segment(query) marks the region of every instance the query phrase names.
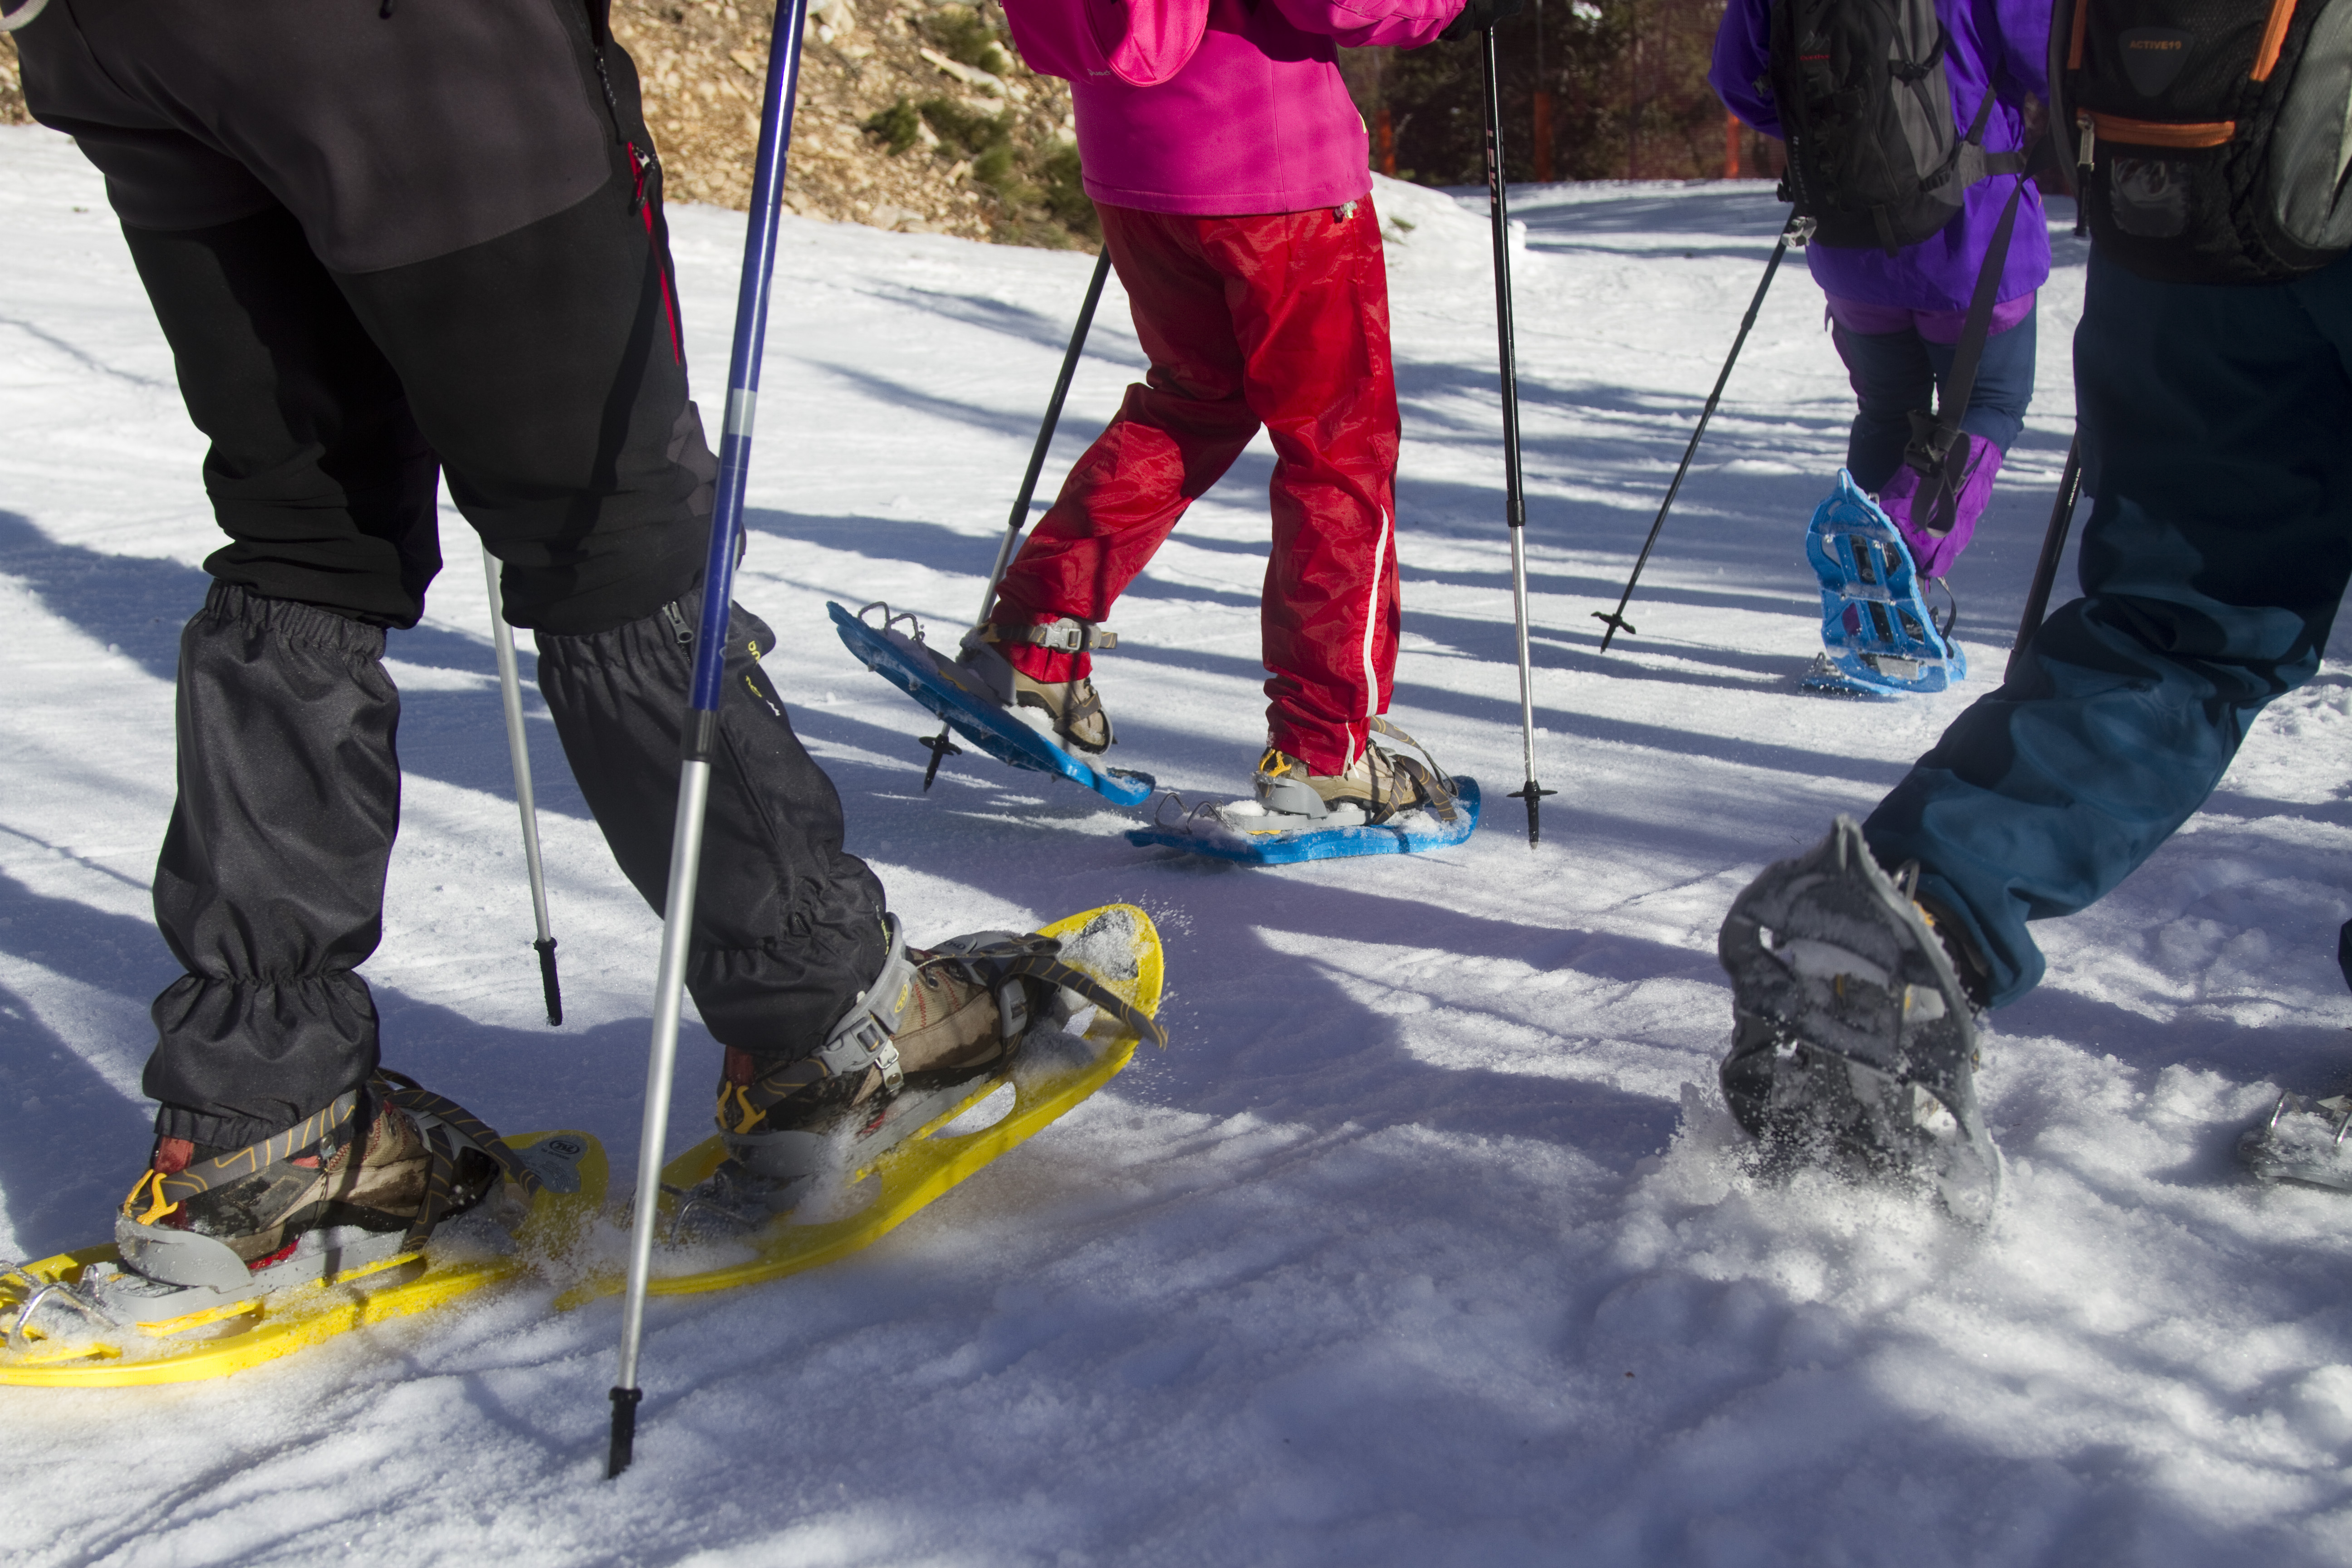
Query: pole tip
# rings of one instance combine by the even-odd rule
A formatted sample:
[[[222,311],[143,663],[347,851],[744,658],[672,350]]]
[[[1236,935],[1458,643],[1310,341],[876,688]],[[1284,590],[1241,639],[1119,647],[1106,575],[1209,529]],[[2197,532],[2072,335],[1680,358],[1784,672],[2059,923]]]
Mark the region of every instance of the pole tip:
[[[536,941],[531,944],[539,955],[544,1002],[551,1026],[560,1026],[563,1019],[559,977],[555,954],[557,939],[550,936]]]
[[[608,1392],[613,1406],[608,1458],[607,1479],[616,1478],[633,1463],[636,1413],[643,1397],[642,1389],[615,1387]]]
[[[1528,839],[1531,849],[1539,843],[1539,804],[1542,797],[1557,794],[1557,791],[1542,788],[1533,777],[1528,777],[1520,791],[1512,793],[1507,798],[1522,799],[1526,804],[1528,820]]]

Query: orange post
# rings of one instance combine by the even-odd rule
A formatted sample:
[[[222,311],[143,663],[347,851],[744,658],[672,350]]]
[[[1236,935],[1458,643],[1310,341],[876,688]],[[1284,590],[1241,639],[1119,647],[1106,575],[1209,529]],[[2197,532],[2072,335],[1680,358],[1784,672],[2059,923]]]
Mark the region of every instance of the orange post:
[[[1547,89],[1537,89],[1533,95],[1532,152],[1534,178],[1538,183],[1549,183],[1555,179],[1553,127],[1552,122],[1552,96]]]
[[[1376,111],[1375,138],[1379,171],[1387,177],[1395,178],[1397,171],[1393,126],[1390,110],[1384,105]]]
[[[1724,176],[1725,180],[1736,180],[1741,178],[1740,141],[1743,127],[1737,115],[1727,112]]]

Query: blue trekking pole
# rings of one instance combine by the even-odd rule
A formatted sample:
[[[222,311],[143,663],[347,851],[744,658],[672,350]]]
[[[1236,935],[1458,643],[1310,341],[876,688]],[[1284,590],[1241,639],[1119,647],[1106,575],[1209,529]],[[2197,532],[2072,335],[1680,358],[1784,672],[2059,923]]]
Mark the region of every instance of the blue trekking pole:
[[[780,0],[775,13],[740,278],[710,536],[685,731],[658,966],[616,1384],[613,1387],[608,1478],[617,1477],[632,1461],[637,1405],[643,1397],[637,1376],[657,1202],[712,755],[715,751],[732,579],[741,521],[792,117],[796,92],[806,0]]]

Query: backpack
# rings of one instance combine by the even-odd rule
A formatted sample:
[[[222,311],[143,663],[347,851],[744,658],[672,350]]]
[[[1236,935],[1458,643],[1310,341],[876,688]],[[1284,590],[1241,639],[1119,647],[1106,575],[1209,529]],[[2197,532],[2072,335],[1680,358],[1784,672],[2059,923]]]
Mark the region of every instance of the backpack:
[[[2198,283],[2271,283],[2309,274],[2352,249],[2352,200],[2347,200],[2347,163],[2352,163],[2352,0],[2061,0],[2053,8],[2052,51],[2053,118],[2074,152],[2078,199],[2095,245],[2135,273],[2160,280]]]
[[[1985,153],[1981,143],[1994,100],[1990,91],[1965,138],[1956,133],[1944,61],[1950,40],[1930,0],[1774,0],[1767,78],[1782,123],[1788,161],[1780,195],[1815,224],[1815,242],[1850,248],[1881,247],[1890,256],[1938,232],[1960,211],[1964,190],[1990,175],[2023,170],[2023,153]]]

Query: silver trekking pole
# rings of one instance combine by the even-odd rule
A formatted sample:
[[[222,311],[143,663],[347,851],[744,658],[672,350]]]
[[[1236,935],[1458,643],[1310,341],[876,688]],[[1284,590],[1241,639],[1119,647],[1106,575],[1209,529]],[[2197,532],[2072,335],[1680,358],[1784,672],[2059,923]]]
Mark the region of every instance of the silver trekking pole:
[[[1497,317],[1499,369],[1507,477],[1507,517],[1512,574],[1526,782],[1508,797],[1525,801],[1530,847],[1539,842],[1539,799],[1555,792],[1538,786],[1534,765],[1532,689],[1524,540],[1525,514],[1515,356],[1515,335],[1509,273],[1507,200],[1503,177],[1498,73],[1494,32],[1490,26],[1481,33],[1486,116],[1485,152],[1489,195]]]
[[[533,946],[539,957],[544,1003],[551,1026],[562,1025],[562,1012],[555,953],[557,942],[551,931],[512,628],[504,617],[498,562],[484,546],[483,556],[492,623],[492,635],[500,683],[504,718],[537,932]]]
[[[740,539],[761,365],[807,0],[779,0],[774,16],[739,292],[712,520],[685,731],[656,983],[616,1384],[613,1386],[608,1477],[617,1477],[632,1461],[636,1412],[642,1398],[638,1369],[662,1164],[712,759],[716,752],[736,546]]]
[[[998,586],[1010,563],[1055,435],[1075,373],[1111,267],[1107,246],[1098,256],[1045,416],[980,604],[974,629],[986,622]],[[945,756],[961,754],[961,749],[950,743],[949,728],[944,722],[939,735],[922,742],[931,754],[922,787],[928,792]]]

